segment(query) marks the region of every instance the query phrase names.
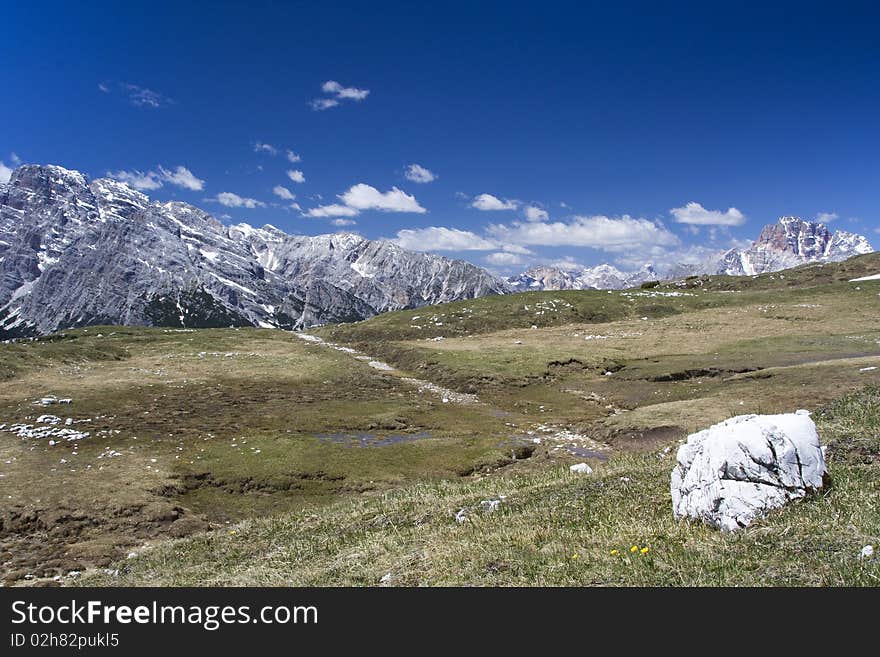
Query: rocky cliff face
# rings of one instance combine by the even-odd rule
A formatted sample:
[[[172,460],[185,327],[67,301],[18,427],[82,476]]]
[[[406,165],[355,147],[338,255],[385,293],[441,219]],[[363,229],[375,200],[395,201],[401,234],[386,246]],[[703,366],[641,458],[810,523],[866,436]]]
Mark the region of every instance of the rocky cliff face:
[[[813,262],[841,261],[853,256],[873,252],[873,248],[864,236],[840,230],[832,232],[822,223],[804,221],[796,217],[782,217],[777,223],[765,226],[756,241],[747,249],[733,249],[722,253],[706,262],[692,267],[692,273],[739,275],[752,275],[781,270]]]
[[[350,233],[310,237],[289,235],[269,225],[258,229],[245,224],[227,227],[194,206],[178,202],[158,203],[112,179],[87,180],[82,174],[59,167],[27,165],[16,169],[8,183],[0,184],[0,337],[44,334],[63,328],[100,323],[200,327],[242,325],[300,328],[329,322],[359,320],[381,312],[510,291],[504,282],[470,263],[405,250],[387,241],[371,241]]]

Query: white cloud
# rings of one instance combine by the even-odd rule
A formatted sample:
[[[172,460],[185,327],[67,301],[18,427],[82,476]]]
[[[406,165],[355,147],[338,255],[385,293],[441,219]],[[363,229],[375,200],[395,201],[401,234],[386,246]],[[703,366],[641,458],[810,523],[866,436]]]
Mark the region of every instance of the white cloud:
[[[498,266],[506,266],[521,265],[525,264],[526,260],[518,255],[505,252],[497,252],[489,255],[484,259],[490,264]]]
[[[540,222],[549,220],[549,215],[547,211],[541,208],[534,206],[527,206],[524,211],[526,220],[530,222]]]
[[[104,93],[110,93],[110,89],[108,85],[102,82],[97,85],[99,90]]]
[[[340,227],[356,225],[357,222],[355,220],[342,218],[336,218],[331,221],[331,224],[335,226]]]
[[[368,89],[361,89],[353,87],[346,87],[337,82],[332,80],[325,81],[321,88],[324,93],[332,96],[327,98],[317,98],[310,101],[310,105],[314,110],[319,111],[325,110],[339,105],[341,100],[347,100],[360,101],[366,98],[370,92]]]
[[[565,271],[580,270],[585,269],[585,266],[581,263],[576,261],[570,257],[564,257],[563,259],[551,262],[548,266]]]
[[[205,181],[196,177],[190,170],[183,166],[178,165],[172,172],[159,165],[159,174],[165,182],[194,191],[199,191],[203,189]]]
[[[127,94],[130,102],[136,106],[143,106],[155,108],[174,103],[174,101],[160,93],[147,88],[132,84],[125,83],[121,85],[122,90]]]
[[[290,190],[283,186],[277,185],[272,190],[275,195],[282,199],[287,200],[294,200],[295,196]]]
[[[278,154],[278,149],[272,145],[267,143],[260,142],[256,142],[253,148],[254,152],[264,152],[270,155],[274,156]]]
[[[322,92],[333,95],[339,99],[349,99],[359,101],[364,99],[369,95],[370,91],[366,89],[360,89],[352,87],[345,87],[336,81],[328,80],[322,86]]]
[[[17,166],[21,164],[22,160],[15,152],[11,152],[9,157],[12,164]]]
[[[540,222],[529,223],[497,224],[488,226],[488,234],[503,242],[517,245],[587,247],[611,251],[635,250],[655,246],[676,246],[679,242],[678,238],[663,226],[647,220],[624,215],[618,218],[612,218],[605,216],[576,216],[569,223],[561,222],[546,223]]]
[[[134,189],[144,191],[159,189],[166,183],[195,191],[203,190],[205,181],[196,177],[188,168],[179,165],[172,170],[167,169],[160,165],[157,171],[150,171],[144,172],[137,170],[128,171],[122,170],[116,172],[108,171],[107,176],[127,184]]]
[[[479,250],[493,250],[499,248],[499,244],[479,236],[472,232],[452,228],[440,227],[429,227],[420,229],[406,229],[398,231],[395,242],[405,248],[418,251],[456,251]]]
[[[519,206],[516,201],[502,200],[492,195],[484,193],[476,196],[470,206],[482,211],[492,211],[513,210]]]
[[[249,208],[264,207],[266,203],[250,198],[243,197],[231,192],[221,192],[214,198],[206,199],[210,201],[215,201],[227,207],[242,207]]]
[[[286,151],[286,157],[289,162],[294,163],[301,161],[301,156],[300,156],[288,148]]]
[[[4,162],[0,160],[0,183],[4,183],[9,181],[11,177],[12,171],[10,167],[6,166]]]
[[[433,172],[426,168],[414,163],[408,166],[405,172],[405,177],[412,182],[421,183],[429,183],[437,179],[437,176]]]
[[[303,172],[299,170],[288,170],[287,174],[291,181],[298,183],[305,183],[305,178]]]
[[[158,174],[154,171],[142,172],[138,170],[129,171],[121,170],[116,172],[108,171],[106,175],[109,177],[124,183],[137,190],[141,191],[158,189],[163,186],[163,182]]]
[[[377,210],[387,212],[409,212],[421,214],[427,212],[412,195],[408,194],[394,186],[390,191],[383,193],[371,186],[363,183],[359,183],[353,186],[346,192],[339,197],[346,205],[359,211],[366,210]]]
[[[320,206],[307,210],[306,215],[310,217],[322,218],[337,217],[353,217],[359,215],[359,210],[342,204],[331,204],[329,205]]]
[[[731,207],[725,212],[714,210],[708,210],[700,204],[696,202],[689,202],[685,206],[671,209],[670,212],[675,218],[676,222],[681,223],[695,225],[710,225],[737,226],[741,225],[746,221],[746,217],[735,207]]]
[[[339,102],[337,100],[329,98],[320,98],[310,101],[310,106],[316,111],[322,111],[339,105]]]
[[[839,218],[839,214],[832,212],[821,212],[816,214],[816,221],[823,223],[829,223]]]

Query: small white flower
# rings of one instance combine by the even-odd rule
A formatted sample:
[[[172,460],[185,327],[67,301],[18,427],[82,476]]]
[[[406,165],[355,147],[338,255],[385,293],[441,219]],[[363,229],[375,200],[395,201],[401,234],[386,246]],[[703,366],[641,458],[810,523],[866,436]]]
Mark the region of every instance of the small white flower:
[[[875,553],[873,545],[866,545],[861,549],[860,554],[860,558],[867,559],[873,558]]]

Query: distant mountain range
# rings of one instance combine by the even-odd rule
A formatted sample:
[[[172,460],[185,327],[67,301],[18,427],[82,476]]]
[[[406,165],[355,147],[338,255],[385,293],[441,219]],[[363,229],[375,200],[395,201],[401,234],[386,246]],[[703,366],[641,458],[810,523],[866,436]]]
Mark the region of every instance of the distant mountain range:
[[[56,166],[24,165],[14,170],[8,183],[0,184],[0,337],[39,335],[65,328],[104,323],[110,324],[202,327],[245,326],[300,328],[331,322],[361,320],[381,312],[507,292],[510,287],[486,271],[467,262],[406,250],[389,241],[371,241],[350,233],[306,237],[289,235],[269,225],[257,229],[245,224],[228,227],[196,207],[180,202],[159,203],[113,179],[89,180],[81,173]]]
[[[536,267],[509,279],[509,283],[518,291],[535,290],[625,289],[651,280],[679,278],[690,275],[753,275],[781,270],[812,262],[841,261],[853,256],[874,252],[872,246],[864,236],[841,230],[831,232],[824,223],[804,221],[796,217],[781,217],[777,223],[765,226],[757,239],[747,249],[732,249],[719,252],[699,263],[677,265],[659,274],[650,264],[635,272],[623,272],[608,264],[585,268],[555,267]]]
[[[624,272],[608,264],[587,268],[537,267],[505,281],[470,263],[404,249],[388,240],[370,240],[348,232],[308,237],[289,235],[269,225],[257,229],[245,224],[227,226],[189,203],[153,201],[122,183],[109,179],[89,180],[81,173],[56,166],[25,165],[14,170],[8,183],[0,183],[0,338],[41,335],[65,328],[99,324],[194,327],[258,326],[297,329],[326,323],[361,320],[386,311],[525,290],[614,289],[633,287],[645,281],[695,274],[758,274],[816,261],[834,261],[873,251],[865,237],[788,216],[767,227],[748,249],[721,252],[702,263],[677,266],[661,274],[648,264],[636,272]]]

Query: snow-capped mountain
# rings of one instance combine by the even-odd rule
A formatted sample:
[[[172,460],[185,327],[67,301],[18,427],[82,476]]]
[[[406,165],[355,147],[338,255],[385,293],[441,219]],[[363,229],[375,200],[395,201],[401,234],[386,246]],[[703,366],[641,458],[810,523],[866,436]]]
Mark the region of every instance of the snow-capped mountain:
[[[586,268],[573,268],[554,266],[536,267],[509,279],[508,283],[517,291],[556,290],[613,289],[624,289],[636,286],[646,281],[658,280],[658,275],[653,266],[649,264],[634,272],[624,272],[607,263]]]
[[[108,179],[89,180],[80,173],[57,166],[24,165],[15,170],[7,183],[0,183],[0,337],[44,334],[63,328],[102,323],[114,324],[206,327],[231,325],[300,328],[328,322],[359,320],[386,311],[507,292],[511,288],[484,270],[466,262],[406,250],[388,241],[371,241],[349,232],[311,237],[289,235],[269,225],[257,229],[243,223],[229,228],[198,208],[181,202],[159,203],[121,183]]]
[[[650,264],[635,272],[624,272],[608,264],[587,268],[573,268],[541,265],[507,280],[517,291],[540,290],[624,289],[637,286],[646,281],[675,278],[700,274],[752,275],[777,271],[813,262],[841,261],[854,256],[874,252],[873,247],[864,236],[841,230],[831,232],[825,224],[806,221],[796,217],[781,217],[777,223],[766,225],[749,248],[721,251],[702,262],[678,264],[659,274]]]
[[[824,223],[804,221],[796,217],[781,217],[777,223],[765,226],[758,237],[749,248],[724,251],[701,263],[674,268],[671,273],[675,275],[698,274],[752,275],[776,271],[813,262],[841,261],[854,256],[874,252],[873,247],[864,236],[841,230],[831,232]]]

